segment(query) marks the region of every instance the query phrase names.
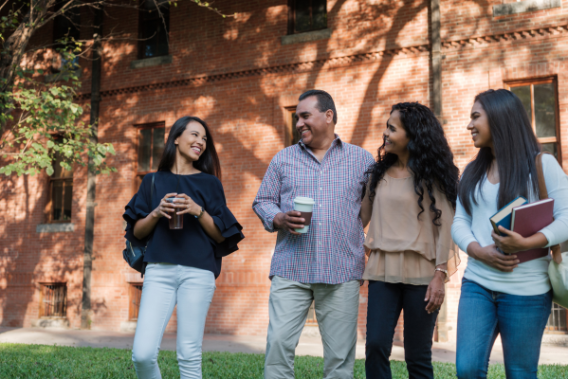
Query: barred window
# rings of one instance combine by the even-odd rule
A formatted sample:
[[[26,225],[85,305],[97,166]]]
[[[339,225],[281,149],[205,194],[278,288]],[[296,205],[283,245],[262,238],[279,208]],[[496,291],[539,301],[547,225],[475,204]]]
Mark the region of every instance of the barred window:
[[[136,321],[138,318],[143,285],[142,283],[130,283],[129,290],[129,320]]]
[[[144,176],[149,173],[156,172],[165,147],[165,122],[154,122],[156,123],[140,124],[134,126],[137,128],[138,135],[137,139],[138,143],[137,150],[138,160],[136,178],[134,185],[134,190],[137,191],[141,183]]]
[[[39,317],[66,317],[66,312],[67,298],[66,300],[67,290],[66,283],[45,283],[41,284],[40,293],[40,298]]]
[[[73,174],[72,170],[68,170],[61,166],[62,156],[56,153],[53,164],[54,172],[49,178],[50,194],[50,199],[47,207],[48,221],[53,223],[70,222],[72,214],[73,184]]]
[[[286,107],[287,113],[287,123],[285,133],[285,140],[286,146],[291,146],[298,143],[300,139],[300,136],[296,128],[296,124],[298,120],[298,117],[296,113],[296,107]]]

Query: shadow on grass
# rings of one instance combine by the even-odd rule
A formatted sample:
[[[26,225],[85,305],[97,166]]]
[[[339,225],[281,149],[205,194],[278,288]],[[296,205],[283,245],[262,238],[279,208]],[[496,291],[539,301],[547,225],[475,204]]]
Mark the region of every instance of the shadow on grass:
[[[80,348],[42,345],[0,344],[0,378],[21,379],[75,379],[79,378],[100,379],[104,378],[137,379],[132,362],[130,350],[86,347]],[[263,378],[264,354],[255,354],[208,352],[203,354],[203,379],[242,379]],[[323,357],[300,356],[295,359],[296,377],[302,379],[318,379],[323,377]],[[163,378],[179,378],[176,356],[174,351],[162,351],[159,355],[159,363]],[[553,379],[568,378],[568,366],[554,365],[539,366],[538,377],[542,379]],[[435,377],[443,379],[456,377],[455,365],[446,363],[434,363]],[[391,367],[394,379],[408,378],[405,362],[391,361]],[[504,365],[491,365],[488,374],[489,378],[505,378]],[[364,360],[356,360],[354,378],[365,378]]]

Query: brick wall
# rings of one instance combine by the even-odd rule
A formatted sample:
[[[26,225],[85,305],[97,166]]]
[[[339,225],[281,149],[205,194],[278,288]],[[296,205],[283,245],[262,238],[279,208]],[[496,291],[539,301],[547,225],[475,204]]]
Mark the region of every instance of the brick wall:
[[[298,95],[310,88],[321,88],[331,93],[336,101],[339,120],[336,131],[345,141],[360,145],[375,155],[391,105],[401,101],[419,101],[429,106],[431,86],[427,1],[328,1],[330,39],[282,46],[279,38],[286,34],[286,0],[257,2],[223,0],[214,4],[227,13],[237,12],[236,19],[221,19],[213,13],[183,2],[170,15],[171,64],[131,70],[130,63],[137,59],[135,38],[137,31],[137,15],[128,10],[112,8],[105,19],[104,32],[121,38],[104,42],[100,142],[112,142],[118,154],[109,160],[119,172],[97,178],[97,198],[92,286],[93,328],[117,330],[128,317],[128,283],[140,279],[122,260],[121,253],[124,245],[122,211],[132,195],[137,157],[135,124],[164,121],[168,129],[180,116],[195,115],[204,118],[213,129],[222,164],[224,185],[229,206],[243,225],[246,237],[237,253],[225,259],[208,319],[206,333],[265,334],[268,321],[269,267],[277,235],[266,233],[250,206],[273,154],[284,148],[288,114],[285,108],[296,105]],[[566,71],[568,36],[566,16],[568,1],[558,8],[493,19],[491,7],[503,1],[470,2],[442,0],[443,122],[458,165],[463,169],[476,152],[466,129],[474,95],[489,88],[502,88],[508,80],[550,76],[557,76],[562,147],[568,153],[568,94]],[[42,222],[48,195],[46,175],[0,178],[0,319],[3,326],[29,326],[38,316],[39,282],[62,281],[68,282],[68,317],[72,326],[80,326],[81,277],[86,193],[86,171],[78,166],[74,174],[73,233],[36,234],[36,225]],[[447,296],[450,336],[455,335],[460,282],[467,261],[465,256],[458,272],[449,283]],[[359,333],[365,335],[367,286],[361,287]],[[82,73],[84,102],[90,90],[89,62],[84,60]],[[38,45],[51,38],[49,24],[31,45]],[[175,316],[167,328],[175,330]],[[568,154],[564,154],[564,167],[568,167]],[[402,327],[398,327],[397,338],[401,337]]]

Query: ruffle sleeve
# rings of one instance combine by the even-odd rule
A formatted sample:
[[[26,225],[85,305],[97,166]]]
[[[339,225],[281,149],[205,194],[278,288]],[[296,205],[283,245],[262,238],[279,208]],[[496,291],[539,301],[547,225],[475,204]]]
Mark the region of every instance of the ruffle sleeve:
[[[150,201],[149,186],[150,188],[151,175],[146,175],[138,191],[126,206],[123,218],[127,223],[125,231],[125,238],[133,244],[141,246],[145,246],[150,236],[148,236],[141,240],[135,237],[133,232],[136,221],[146,217],[151,212],[152,208]]]
[[[242,231],[243,228],[232,213],[227,206],[223,188],[221,182],[216,179],[216,184],[214,189],[211,193],[211,197],[206,207],[208,212],[213,219],[215,224],[218,228],[225,239],[222,243],[215,243],[215,254],[216,258],[222,258],[238,250],[238,243],[245,237]]]

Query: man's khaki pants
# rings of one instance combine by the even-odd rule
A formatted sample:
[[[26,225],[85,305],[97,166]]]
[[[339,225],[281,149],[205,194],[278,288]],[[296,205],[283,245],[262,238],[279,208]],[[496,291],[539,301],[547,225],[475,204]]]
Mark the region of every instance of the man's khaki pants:
[[[265,379],[294,379],[294,361],[295,351],[306,320],[310,305],[314,301],[316,316],[322,338],[324,350],[324,379],[348,379],[353,378],[353,373],[357,335],[358,304],[360,283],[357,279],[346,283],[332,285],[328,284],[306,284],[275,276],[272,280],[269,303],[269,322],[264,373]]]

